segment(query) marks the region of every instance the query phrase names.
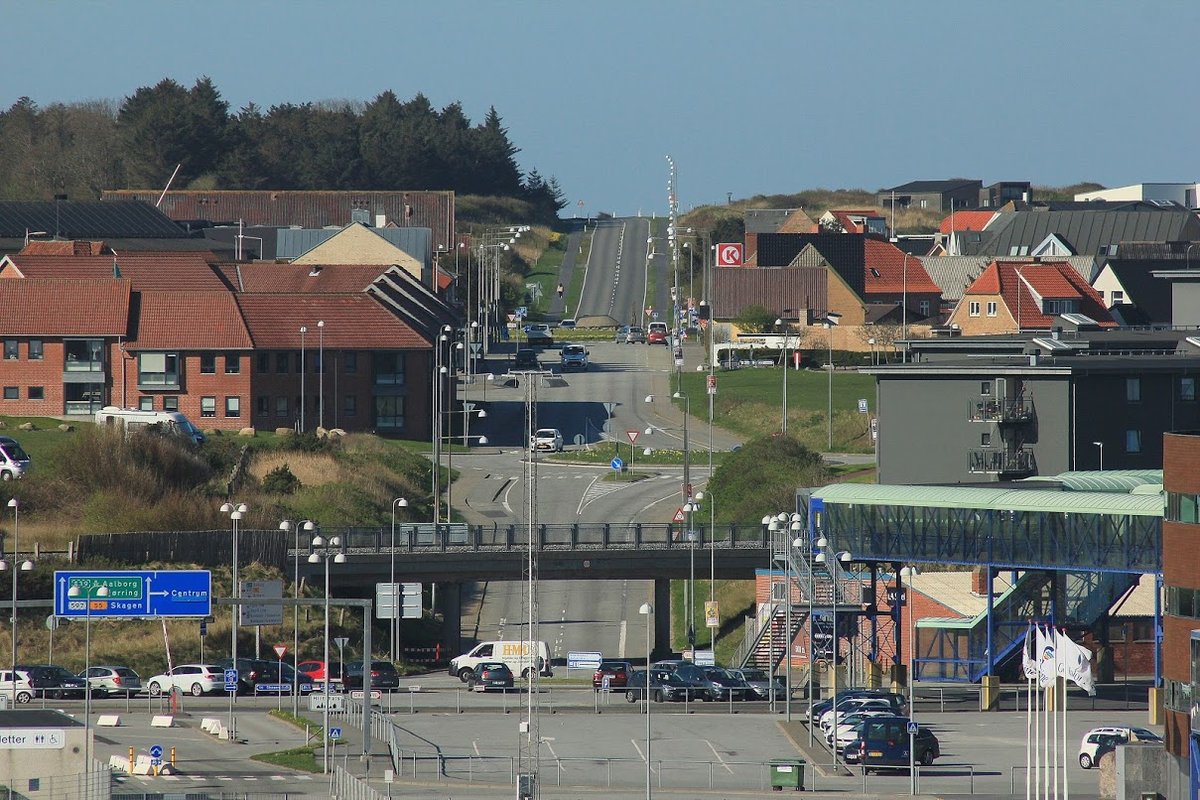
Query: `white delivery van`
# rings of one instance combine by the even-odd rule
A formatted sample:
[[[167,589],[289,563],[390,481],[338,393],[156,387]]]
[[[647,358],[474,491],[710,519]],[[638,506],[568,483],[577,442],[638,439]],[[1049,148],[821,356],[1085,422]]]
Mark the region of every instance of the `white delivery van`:
[[[175,411],[147,411],[136,409],[125,409],[113,406],[107,406],[96,412],[95,421],[98,426],[118,427],[130,433],[157,424],[167,430],[178,434],[198,444],[204,443],[206,436],[191,423],[183,413]]]
[[[537,665],[541,675],[549,677],[552,673],[548,649],[544,641],[534,642],[515,640],[511,641],[490,641],[480,643],[467,653],[459,656],[451,660],[448,671],[450,675],[456,675],[465,683],[478,664],[484,662],[501,662],[507,665],[515,676],[525,677],[535,662],[530,653],[531,644],[536,645],[537,653]]]
[[[16,440],[9,437],[0,437],[0,479],[7,481],[22,477],[31,467],[31,458]]]

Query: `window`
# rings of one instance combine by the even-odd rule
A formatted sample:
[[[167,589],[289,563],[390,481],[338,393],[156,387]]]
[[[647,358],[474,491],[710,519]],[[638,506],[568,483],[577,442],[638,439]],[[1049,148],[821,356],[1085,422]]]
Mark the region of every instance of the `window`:
[[[1140,453],[1142,448],[1142,439],[1140,430],[1127,430],[1125,433],[1125,449],[1127,453]]]
[[[211,418],[216,416],[216,398],[212,396],[201,397],[201,416],[204,417]]]
[[[1196,381],[1194,377],[1181,377],[1179,387],[1179,399],[1182,401],[1196,401]]]
[[[154,400],[153,396],[143,396],[139,398],[139,409],[143,411],[154,411]]]
[[[1123,291],[1113,290],[1111,293],[1111,304],[1114,305],[1122,304],[1124,301],[1124,295]]]
[[[1071,299],[1053,299],[1043,301],[1043,313],[1053,315],[1072,313],[1078,312],[1078,304],[1077,300]]]
[[[285,373],[289,372],[289,352],[280,352],[276,354],[276,372],[281,373]]]
[[[179,387],[178,360],[177,354],[171,353],[143,353],[138,356],[138,386],[159,387]]]
[[[19,345],[17,339],[4,339],[4,360],[14,360],[19,358]]]
[[[27,399],[32,400],[44,400],[44,387],[40,386],[31,386],[27,388]]]
[[[404,410],[404,396],[377,396],[375,400],[375,428],[396,430],[404,428],[405,423]]]
[[[257,415],[269,415],[271,407],[270,401],[270,397],[265,395],[257,397]]]
[[[257,355],[257,371],[261,374],[270,372],[270,354],[264,352]]]
[[[992,381],[982,381],[980,385],[980,392],[981,396],[990,396],[992,393]]]
[[[919,312],[924,316],[929,316],[931,310],[931,306],[930,301],[926,300],[922,300],[919,304]]]
[[[15,386],[4,386],[4,400],[19,400],[19,387]]]
[[[174,412],[179,410],[179,400],[178,396],[164,396],[162,399],[164,411],[170,411]]]
[[[43,360],[44,356],[43,341],[40,339],[30,339],[28,345],[28,358],[31,360]]]
[[[972,317],[976,317],[980,316],[980,303],[977,301],[969,301],[969,315]]]
[[[344,371],[347,373],[357,373],[357,351],[343,351],[343,357]]]
[[[224,356],[224,370],[226,374],[240,374],[240,355],[236,353],[226,353]]]
[[[980,445],[983,447],[991,447],[991,438],[992,436],[990,432],[986,432],[981,434]]]
[[[356,416],[357,406],[357,397],[354,395],[345,395],[343,402],[343,416],[350,418]]]
[[[288,416],[288,409],[289,405],[287,396],[280,396],[275,398],[275,412],[277,417],[284,417]]]
[[[998,309],[998,303],[994,301],[987,302],[987,307],[986,312],[988,317],[996,317]]]
[[[377,352],[374,356],[374,365],[375,369],[374,384],[379,385],[405,385],[405,358],[404,353],[396,352]]]
[[[200,370],[202,374],[215,374],[216,368],[216,356],[212,353],[202,353],[200,356]]]
[[[1141,383],[1140,378],[1132,377],[1126,379],[1126,396],[1127,402],[1134,403],[1141,402]]]
[[[230,418],[240,417],[240,396],[227,396],[225,399],[225,417]]]

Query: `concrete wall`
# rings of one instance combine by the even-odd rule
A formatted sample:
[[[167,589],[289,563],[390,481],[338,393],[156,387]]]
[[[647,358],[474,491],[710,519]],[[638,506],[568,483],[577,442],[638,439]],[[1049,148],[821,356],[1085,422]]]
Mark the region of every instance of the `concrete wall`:
[[[1175,326],[1200,326],[1200,283],[1194,282],[1186,282],[1177,280],[1172,282],[1172,318],[1171,323]]]

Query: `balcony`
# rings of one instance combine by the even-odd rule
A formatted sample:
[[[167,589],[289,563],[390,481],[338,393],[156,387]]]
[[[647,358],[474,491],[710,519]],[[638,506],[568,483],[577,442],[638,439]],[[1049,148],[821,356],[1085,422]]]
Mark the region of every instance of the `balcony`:
[[[1028,422],[1034,419],[1035,413],[1033,401],[1021,399],[1013,400],[986,399],[970,402],[968,406],[968,421],[975,422],[1018,423]]]
[[[1008,476],[1025,476],[1036,474],[1036,461],[1032,450],[1019,449],[1014,451],[998,450],[980,450],[968,452],[969,460],[968,471],[972,473],[993,474]]]

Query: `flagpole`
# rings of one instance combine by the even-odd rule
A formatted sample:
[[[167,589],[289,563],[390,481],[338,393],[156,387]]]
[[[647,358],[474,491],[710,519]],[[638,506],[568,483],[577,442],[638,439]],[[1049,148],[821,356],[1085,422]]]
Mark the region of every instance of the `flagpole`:
[[[1050,784],[1051,775],[1050,766],[1050,756],[1049,747],[1051,738],[1050,733],[1049,701],[1050,697],[1042,675],[1042,665],[1039,660],[1039,684],[1041,690],[1043,705],[1042,709],[1044,738],[1042,739],[1043,759],[1043,797],[1047,800],[1051,797]],[[1039,624],[1039,649],[1044,656],[1046,637]]]
[[[1064,800],[1069,800],[1068,760],[1067,739],[1067,684],[1065,676],[1063,679],[1063,715],[1062,722],[1063,726],[1062,737],[1063,759],[1063,788]],[[1069,642],[1065,629],[1062,632],[1062,639]],[[1056,647],[1056,659],[1059,653],[1059,648]]]
[[[1025,790],[1026,800],[1031,800],[1031,778],[1032,756],[1031,749],[1032,745],[1031,736],[1033,726],[1032,703],[1032,684],[1027,667],[1030,660],[1029,654],[1031,642],[1032,623],[1027,628],[1027,632],[1022,653],[1023,659],[1022,670],[1026,678],[1027,686],[1027,724],[1026,747],[1026,773]]]

